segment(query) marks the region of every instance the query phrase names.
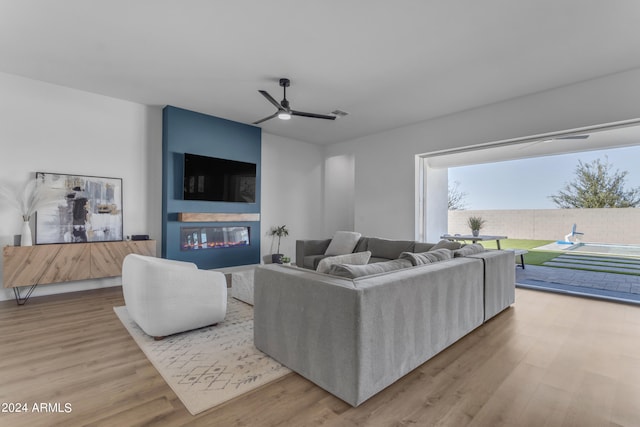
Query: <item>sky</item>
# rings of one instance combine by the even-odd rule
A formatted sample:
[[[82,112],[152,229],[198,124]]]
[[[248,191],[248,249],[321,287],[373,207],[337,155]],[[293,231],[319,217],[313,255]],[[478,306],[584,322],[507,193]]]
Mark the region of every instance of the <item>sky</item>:
[[[628,171],[625,181],[625,190],[640,187],[640,146],[567,154],[460,167],[449,168],[449,183],[458,182],[458,191],[466,193],[463,199],[466,209],[556,209],[556,205],[548,198],[574,180],[576,168],[579,160],[586,164],[598,158],[604,160],[606,154],[613,170]]]

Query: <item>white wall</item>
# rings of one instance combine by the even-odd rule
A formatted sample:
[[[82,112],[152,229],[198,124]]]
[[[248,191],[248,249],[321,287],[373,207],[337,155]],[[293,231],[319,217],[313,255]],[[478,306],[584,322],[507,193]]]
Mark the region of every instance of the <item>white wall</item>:
[[[34,177],[36,171],[123,178],[124,235],[149,234],[154,238],[160,238],[161,182],[160,162],[162,137],[162,118],[160,109],[6,74],[0,73],[0,171],[0,182],[22,184]],[[39,286],[32,296],[120,285],[119,277],[54,285]],[[0,206],[0,246],[13,245],[13,236],[20,233],[21,219],[19,213]],[[13,299],[13,291],[2,288],[0,292],[0,299]]]
[[[319,146],[264,133],[262,137],[262,174],[261,225],[262,229],[261,244],[261,253],[262,257],[277,252],[272,238],[266,235],[272,226],[287,225],[290,235],[281,240],[280,252],[295,260],[295,239],[323,238],[323,177],[324,149]]]
[[[396,238],[411,239],[415,236],[415,155],[434,151],[593,125],[631,119],[640,117],[640,92],[634,89],[640,85],[640,68],[626,72],[612,75],[463,112],[330,146],[327,150],[327,156],[353,155],[355,160],[355,199],[354,218],[355,230],[367,235]],[[448,230],[433,230],[426,240],[433,241]],[[446,204],[440,215],[446,220]]]
[[[355,168],[355,160],[353,155],[348,154],[328,157],[325,160],[324,172],[325,176],[324,209],[324,237],[330,237],[337,231],[341,230],[350,231],[354,230],[354,222],[353,218],[354,214]],[[326,191],[326,189],[331,189],[331,191]]]

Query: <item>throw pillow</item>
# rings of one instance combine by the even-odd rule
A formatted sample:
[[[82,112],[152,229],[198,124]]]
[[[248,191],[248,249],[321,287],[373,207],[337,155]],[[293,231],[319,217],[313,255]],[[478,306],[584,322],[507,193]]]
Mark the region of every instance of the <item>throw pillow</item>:
[[[340,255],[323,258],[318,264],[316,271],[322,273],[328,273],[331,267],[335,264],[344,264],[363,265],[368,263],[371,256],[371,251],[366,251],[364,252],[359,252],[342,255]]]
[[[352,253],[361,236],[361,233],[345,231],[337,231],[333,237],[330,243],[325,252],[325,255],[331,256],[334,255],[342,255]]]
[[[452,259],[453,255],[452,251],[443,248],[438,250],[425,252],[421,253],[416,253],[404,252],[400,255],[400,259],[406,259],[410,261],[414,266],[426,264]]]
[[[462,245],[460,242],[443,239],[436,243],[430,250],[432,251],[443,248],[451,250],[461,249]]]
[[[364,265],[334,264],[331,268],[329,272],[330,275],[338,276],[353,279],[365,276],[412,267],[412,265],[410,261],[403,259],[397,259],[389,261],[374,263]]]
[[[462,257],[475,254],[478,253],[483,252],[486,250],[482,245],[478,244],[473,244],[469,245],[466,245],[463,247],[459,249],[453,251],[454,258],[455,257]]]

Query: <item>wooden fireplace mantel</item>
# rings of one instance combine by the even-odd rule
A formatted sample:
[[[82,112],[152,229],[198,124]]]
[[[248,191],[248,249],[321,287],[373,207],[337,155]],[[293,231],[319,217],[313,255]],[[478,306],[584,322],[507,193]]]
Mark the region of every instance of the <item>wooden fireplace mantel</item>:
[[[206,213],[182,212],[178,214],[178,221],[181,222],[255,222],[260,221],[260,213]]]

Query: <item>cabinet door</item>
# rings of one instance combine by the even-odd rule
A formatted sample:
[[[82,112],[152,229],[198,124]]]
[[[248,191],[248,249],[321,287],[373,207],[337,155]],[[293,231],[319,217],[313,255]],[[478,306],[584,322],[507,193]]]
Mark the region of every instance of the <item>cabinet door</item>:
[[[90,278],[89,249],[87,244],[69,244],[67,245],[40,245],[28,247],[5,247],[3,251],[4,258],[3,277],[3,287],[27,286],[38,284],[56,283],[75,280],[81,280]]]
[[[93,278],[108,277],[117,276],[121,275],[122,263],[127,254],[134,253],[151,256],[155,256],[156,241],[152,240],[146,241],[129,241],[92,243],[91,250],[91,274]]]
[[[89,248],[90,244],[84,243],[73,243],[75,244],[54,245],[60,247],[54,258],[38,282],[39,284],[56,283],[79,280],[83,280],[91,278],[90,269],[90,261]],[[34,262],[42,262],[35,258]]]

